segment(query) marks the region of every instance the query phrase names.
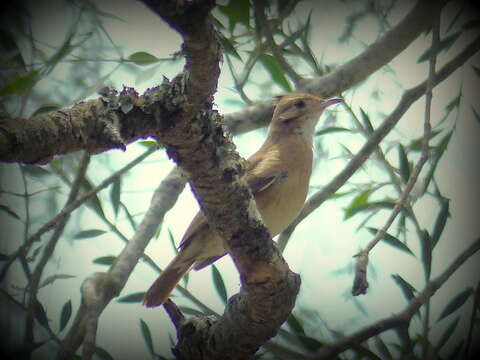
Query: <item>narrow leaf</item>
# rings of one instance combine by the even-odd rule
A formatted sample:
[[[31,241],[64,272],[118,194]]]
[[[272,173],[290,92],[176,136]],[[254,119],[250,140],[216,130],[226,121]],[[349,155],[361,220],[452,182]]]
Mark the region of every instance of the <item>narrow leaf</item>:
[[[115,216],[116,217],[117,217],[119,208],[121,192],[121,178],[119,177],[114,180],[114,181],[111,188],[110,197]]]
[[[106,233],[106,231],[105,230],[95,229],[89,229],[91,230],[87,230],[81,231],[74,236],[74,239],[85,239],[90,238],[97,237]]]
[[[145,295],[145,292],[137,292],[119,298],[117,301],[121,303],[138,303],[142,302]]]
[[[370,134],[374,132],[374,129],[369,116],[362,108],[360,108],[361,116],[363,123],[368,134]]]
[[[365,211],[370,211],[384,209],[393,209],[395,205],[394,201],[388,200],[382,200],[384,201],[369,202],[362,205],[360,205],[350,210],[348,214],[349,215],[347,218],[347,214],[345,214],[344,219],[346,219],[358,213]]]
[[[431,271],[432,251],[432,241],[430,235],[427,230],[423,230],[423,235],[421,241],[422,257],[422,261],[424,268],[426,279],[430,278]]]
[[[234,30],[237,23],[243,24],[245,27],[250,28],[250,0],[230,0],[227,5],[217,5],[218,9],[228,17],[229,21],[229,29],[231,32]]]
[[[196,309],[190,307],[184,306],[179,306],[179,308],[184,314],[189,315],[196,315],[201,316],[205,315],[204,313]]]
[[[475,72],[477,77],[480,77],[480,68],[474,65],[473,64],[473,68]]]
[[[18,75],[15,77],[2,88],[0,90],[0,97],[3,97],[7,95],[20,94],[33,87],[40,77],[38,71],[33,70],[24,75]]]
[[[368,188],[368,189],[361,191],[356,197],[352,199],[352,201],[344,211],[345,211],[344,219],[348,219],[349,218],[355,214],[355,209],[362,205],[366,204],[370,195],[372,191],[372,189]]]
[[[401,241],[392,235],[388,233],[386,233],[382,236],[382,240],[386,242],[388,244],[398,249],[411,255],[414,255],[412,251]],[[377,228],[369,227],[366,229],[371,232],[374,236],[375,235],[377,234],[378,230]]]
[[[413,299],[415,295],[413,294],[417,291],[416,290],[413,286],[401,277],[400,275],[396,274],[392,274],[391,276],[395,282],[400,288],[406,299],[409,301]]]
[[[142,334],[146,344],[149,351],[152,356],[155,354],[151,332],[146,322],[141,319],[140,320],[140,325]]]
[[[469,287],[462,291],[449,301],[449,302],[444,309],[439,317],[438,321],[439,321],[451,314],[460,308],[468,299],[473,293],[473,289]]]
[[[29,165],[25,165],[21,167],[27,176],[38,178],[43,177],[51,174],[50,171],[46,170],[46,169],[39,166]]]
[[[46,312],[42,304],[35,298],[34,301],[34,311],[36,319],[44,326],[48,326],[48,323],[49,321],[47,317]]]
[[[444,332],[440,338],[439,342],[438,340],[437,351],[439,351],[445,344],[450,338],[452,334],[453,334],[459,322],[460,318],[458,315],[455,320],[451,322],[451,323]]]
[[[128,60],[136,64],[137,65],[143,66],[152,64],[157,62],[161,60],[160,59],[147,52],[141,51],[140,52],[136,52],[132,54],[128,57]]]
[[[480,114],[476,111],[474,107],[472,105],[472,111],[478,123],[480,124]]]
[[[437,166],[440,160],[448,146],[450,140],[453,133],[453,130],[451,130],[441,139],[439,143],[435,148],[433,154],[433,163],[430,168],[425,178],[425,181],[424,190],[428,189],[429,184],[431,181],[435,172]]]
[[[66,326],[67,325],[72,313],[72,305],[71,300],[68,300],[63,306],[62,308],[60,320],[60,332],[63,331]]]
[[[153,140],[143,140],[141,141],[137,141],[136,143],[143,146],[144,147],[148,148],[153,147],[157,147],[158,145],[157,141]]]
[[[434,248],[436,244],[437,244],[444,229],[447,220],[450,215],[449,210],[449,200],[445,198],[442,202],[441,208],[439,213],[436,219],[432,235],[432,248]]]
[[[106,350],[100,347],[96,346],[94,352],[97,356],[103,360],[114,360],[113,356],[109,354]]]
[[[449,113],[454,109],[456,108],[460,105],[461,97],[461,93],[460,93],[446,105],[445,108],[448,114]]]
[[[217,293],[225,304],[227,303],[228,299],[226,290],[224,282],[222,277],[216,266],[213,264],[211,268],[212,268],[212,276],[215,288],[217,292]]]
[[[303,326],[299,320],[291,313],[287,319],[286,323],[295,333],[305,335],[305,332]]]
[[[53,275],[48,277],[43,281],[40,283],[39,288],[41,288],[53,283],[55,281],[59,279],[67,279],[77,277],[73,275],[63,274],[55,274]]]
[[[341,132],[351,132],[351,130],[347,128],[339,127],[335,127],[331,126],[333,127],[327,127],[323,129],[316,132],[315,135],[315,136],[319,136],[332,133]]]
[[[41,106],[36,110],[34,112],[31,116],[32,117],[37,116],[37,115],[53,111],[61,109],[63,107],[59,104],[45,104]]]
[[[242,62],[243,62],[242,58],[241,57],[235,48],[236,43],[235,41],[224,36],[223,34],[219,33],[219,37],[218,37],[220,44],[222,47],[224,52],[229,54],[233,56]]]
[[[6,213],[12,217],[17,219],[20,220],[20,217],[12,210],[7,206],[3,205],[0,205],[0,211],[2,211]]]
[[[291,92],[292,89],[290,84],[284,75],[282,70],[276,58],[270,55],[266,54],[262,54],[259,59],[262,64],[268,72],[274,82],[287,92]]]
[[[400,174],[405,183],[407,183],[410,176],[410,167],[407,156],[405,150],[405,149],[402,144],[399,144],[398,147],[399,162],[399,166]]]
[[[460,30],[459,32],[455,33],[444,38],[440,41],[438,48],[438,54],[442,51],[446,51],[449,49],[462,33]],[[417,63],[425,62],[426,61],[430,59],[431,53],[431,48],[429,48],[418,58]]]
[[[374,343],[379,352],[382,356],[383,359],[393,359],[393,358],[388,348],[380,336],[375,336],[374,339]]]
[[[103,257],[99,257],[93,260],[93,263],[99,265],[108,265],[108,266],[112,265],[116,258],[116,256],[101,256]]]

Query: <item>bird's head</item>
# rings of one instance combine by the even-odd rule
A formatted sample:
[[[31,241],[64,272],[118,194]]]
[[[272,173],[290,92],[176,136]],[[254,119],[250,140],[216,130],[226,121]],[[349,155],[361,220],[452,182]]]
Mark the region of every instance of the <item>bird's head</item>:
[[[277,102],[270,126],[269,134],[298,134],[303,136],[311,141],[315,127],[324,109],[329,106],[343,101],[339,98],[323,99],[310,94],[296,93],[290,93],[292,94],[282,95],[275,98]]]

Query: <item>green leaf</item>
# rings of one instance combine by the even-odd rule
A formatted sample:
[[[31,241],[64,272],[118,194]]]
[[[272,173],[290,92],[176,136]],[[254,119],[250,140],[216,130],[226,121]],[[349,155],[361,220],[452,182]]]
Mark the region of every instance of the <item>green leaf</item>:
[[[7,95],[18,94],[22,94],[27,90],[33,87],[40,77],[38,71],[33,70],[24,75],[18,75],[15,77],[2,88],[0,90],[0,98]]]
[[[109,266],[112,265],[116,258],[116,256],[101,256],[103,257],[99,257],[93,260],[93,263],[99,265],[105,265]]]
[[[26,165],[22,166],[22,171],[28,176],[36,178],[40,178],[52,174],[46,169],[38,166],[30,165]]]
[[[196,315],[201,316],[205,315],[204,313],[196,309],[190,307],[184,306],[179,306],[179,308],[184,314],[191,315]]]
[[[2,211],[6,213],[12,217],[16,219],[21,220],[19,216],[12,210],[7,206],[3,205],[0,204],[0,211]]]
[[[152,356],[155,354],[152,337],[151,334],[150,330],[146,322],[141,319],[140,320],[140,325],[142,334],[146,344],[149,351]]]
[[[235,40],[227,38],[223,34],[219,33],[219,41],[225,53],[227,53],[233,56],[242,62],[243,62],[243,60],[237,51],[235,47],[237,43]]]
[[[353,199],[346,209],[344,209],[345,212],[344,219],[347,219],[353,216],[356,212],[355,210],[360,206],[361,206],[367,203],[369,197],[372,191],[373,190],[369,188],[367,189],[362,191],[354,198]]]
[[[268,72],[274,82],[287,92],[291,92],[292,89],[290,84],[284,75],[282,70],[276,58],[270,55],[266,54],[261,54],[259,59],[262,64]]]
[[[382,236],[382,240],[393,247],[394,247],[402,251],[408,253],[406,254],[414,255],[412,251],[401,241],[392,235],[388,233],[386,233]],[[376,235],[379,229],[371,227],[368,227],[367,230],[371,232],[374,235]]]
[[[53,283],[54,282],[59,279],[67,279],[74,278],[77,276],[66,274],[55,274],[50,276],[45,279],[40,283],[39,288],[41,288]]]
[[[71,300],[68,300],[63,306],[62,308],[60,320],[60,332],[63,331],[68,323],[69,319],[71,318],[72,310],[72,305]]]
[[[455,108],[459,107],[462,95],[460,92],[458,95],[447,104],[445,108],[447,112],[448,113],[449,113]]]
[[[460,318],[458,315],[455,320],[451,322],[451,323],[444,332],[440,338],[438,342],[437,349],[437,353],[445,344],[450,338],[452,334],[453,334],[459,322]]]
[[[396,274],[392,274],[391,277],[400,288],[407,301],[411,301],[414,298],[416,290],[413,286],[401,277],[400,275]]]
[[[138,141],[137,144],[142,145],[144,147],[149,148],[153,147],[157,147],[158,145],[157,141],[153,140],[144,140],[142,141]]]
[[[374,132],[374,129],[369,116],[362,108],[360,108],[361,116],[361,118],[365,127],[365,131],[366,130],[368,134],[370,134]]]
[[[473,64],[473,68],[475,72],[477,77],[480,77],[480,68],[474,65]]]
[[[117,217],[120,203],[121,191],[121,178],[117,177],[112,184],[110,195],[110,197],[115,216],[116,217]]]
[[[287,317],[286,323],[295,333],[305,335],[305,332],[302,323],[291,313],[288,318]]]
[[[424,192],[426,192],[435,172],[437,166],[440,160],[448,146],[450,140],[453,133],[453,129],[447,133],[445,137],[442,138],[437,146],[435,146],[433,154],[433,162],[425,178]]]
[[[104,349],[100,347],[96,346],[94,352],[97,356],[104,360],[114,360],[114,358]]]
[[[480,114],[476,111],[474,107],[472,105],[472,111],[478,123],[480,124]]]
[[[47,317],[46,312],[42,304],[35,298],[33,302],[34,313],[37,320],[40,324],[46,327],[47,326],[49,321]]]
[[[436,219],[432,235],[432,248],[434,248],[438,242],[443,231],[448,217],[450,216],[449,207],[449,200],[447,199],[443,199],[439,214],[438,215]]]
[[[393,359],[393,358],[388,348],[380,336],[375,336],[374,339],[374,343],[377,349],[382,356],[383,359]]]
[[[431,272],[432,252],[432,241],[430,235],[427,230],[423,230],[423,235],[421,239],[422,261],[424,268],[426,279],[430,279]]]
[[[352,132],[350,129],[341,127],[335,127],[331,126],[333,127],[327,127],[323,129],[316,132],[315,135],[315,136],[319,136],[331,133],[342,132]]]
[[[37,116],[37,115],[49,112],[58,110],[62,108],[63,107],[59,104],[45,104],[36,109],[31,116],[32,117]]]
[[[90,238],[97,237],[106,233],[106,231],[105,230],[95,229],[89,229],[91,230],[87,230],[81,231],[74,236],[74,239],[85,239]]]
[[[145,295],[145,292],[137,292],[119,298],[117,301],[121,303],[140,303],[142,302]]]
[[[147,52],[141,51],[131,54],[128,58],[128,60],[138,65],[143,66],[152,64],[160,61],[160,59]]]
[[[384,201],[380,201],[370,202],[357,206],[353,209],[349,209],[348,213],[348,217],[346,212],[344,219],[347,219],[358,213],[365,211],[370,211],[384,209],[393,209],[396,203],[390,200],[382,200]]]
[[[105,219],[105,215],[103,211],[102,205],[99,199],[97,193],[90,198],[87,202],[88,207],[92,209],[100,218]],[[95,186],[86,178],[82,181],[82,187],[85,192],[87,192],[93,190]]]
[[[422,146],[423,136],[421,137],[419,137],[411,141],[409,145],[407,147],[410,151],[414,151],[418,152],[422,150]],[[435,136],[441,133],[442,129],[438,130],[432,130],[430,135],[429,140],[433,139]],[[432,148],[431,146],[428,147]]]
[[[410,177],[410,166],[407,155],[404,148],[402,144],[399,144],[398,146],[399,162],[399,166],[400,174],[405,183],[407,183]]]
[[[438,54],[442,51],[446,51],[449,49],[462,33],[461,31],[458,32],[453,34],[445,37],[440,41],[438,48]],[[430,59],[431,53],[431,48],[429,48],[418,58],[417,63],[421,63],[426,61]]]
[[[228,299],[226,290],[224,282],[222,277],[216,266],[212,263],[212,276],[215,288],[217,292],[217,293],[225,304],[227,303]]]
[[[217,5],[218,9],[228,17],[229,21],[229,28],[231,32],[235,29],[236,24],[240,23],[249,28],[250,26],[250,0],[229,0],[228,5]]]
[[[451,314],[460,308],[468,299],[473,293],[473,289],[469,287],[465,289],[458,294],[453,298],[451,299],[442,312],[437,321],[439,321]]]

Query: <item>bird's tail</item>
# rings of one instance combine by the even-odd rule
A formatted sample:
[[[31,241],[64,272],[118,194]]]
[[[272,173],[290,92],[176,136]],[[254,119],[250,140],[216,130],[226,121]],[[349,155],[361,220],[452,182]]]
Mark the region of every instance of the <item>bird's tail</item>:
[[[186,253],[181,251],[177,255],[162,272],[145,294],[143,301],[144,306],[149,307],[154,307],[162,305],[168,298],[170,294],[181,279],[189,270],[195,261],[195,257],[188,256],[186,259]]]

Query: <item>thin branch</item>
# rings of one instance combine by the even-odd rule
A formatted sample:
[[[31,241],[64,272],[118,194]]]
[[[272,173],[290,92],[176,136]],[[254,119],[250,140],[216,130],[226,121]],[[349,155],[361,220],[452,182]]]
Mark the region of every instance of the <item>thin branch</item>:
[[[4,261],[4,264],[0,273],[0,283],[5,277],[9,268],[16,258],[28,252],[33,243],[41,240],[40,237],[45,233],[57,226],[61,221],[65,217],[75,210],[100,191],[106,188],[118,178],[152,154],[158,148],[151,147],[141,155],[104,180],[96,187],[85,193],[74,201],[66,206],[55,216],[40,228],[23,244]]]
[[[447,269],[436,278],[428,283],[424,289],[416,297],[411,300],[405,309],[401,312],[388,318],[382,319],[334,343],[322,348],[309,358],[317,360],[330,359],[336,356],[346,350],[388,330],[401,326],[408,326],[413,316],[417,313],[421,306],[428,302],[435,293],[450,277],[453,273],[473,255],[480,250],[480,238],[477,239],[456,258]]]
[[[285,248],[288,240],[298,224],[322,204],[329,196],[333,194],[344,185],[347,180],[361,167],[378,145],[384,138],[394,127],[413,103],[426,93],[427,82],[425,81],[415,87],[405,91],[399,103],[393,111],[375,131],[371,135],[369,139],[354,157],[349,162],[342,171],[338,174],[320,191],[310,197],[299,215],[294,221],[280,236],[278,241],[278,245],[281,250]],[[437,85],[443,81],[480,50],[480,37],[478,37],[454,58],[440,69],[435,75],[433,81],[433,86]]]
[[[181,175],[178,168],[174,168],[167,177],[163,180],[154,193],[150,206],[146,213],[135,234],[116,259],[107,273],[96,273],[87,278],[82,285],[82,303],[77,313],[72,327],[62,342],[56,359],[67,359],[71,357],[82,343],[88,339],[90,348],[95,341],[95,322],[112,299],[120,293],[127,281],[149,241],[153,236],[162,222],[165,215],[173,206],[185,185],[185,181]]]
[[[37,295],[42,275],[46,265],[51,258],[58,242],[69,219],[69,215],[65,215],[58,223],[54,233],[43,250],[42,255],[34,270],[28,286],[29,296],[29,302],[26,319],[25,344],[34,344],[34,329],[35,307],[35,303],[37,301]],[[77,198],[81,184],[84,179],[90,160],[90,154],[84,153],[80,162],[76,176],[72,186],[67,200],[65,206],[70,205]]]
[[[306,79],[298,85],[296,91],[309,93],[326,98],[336,95],[356,85],[381,68],[393,59],[417,38],[423,31],[431,26],[432,1],[417,1],[408,14],[395,26],[375,42],[366,48],[362,53],[325,75],[314,79]],[[230,130],[234,133],[243,133],[267,125],[272,116],[274,104],[270,101],[260,102],[241,111],[225,115],[225,120]]]

